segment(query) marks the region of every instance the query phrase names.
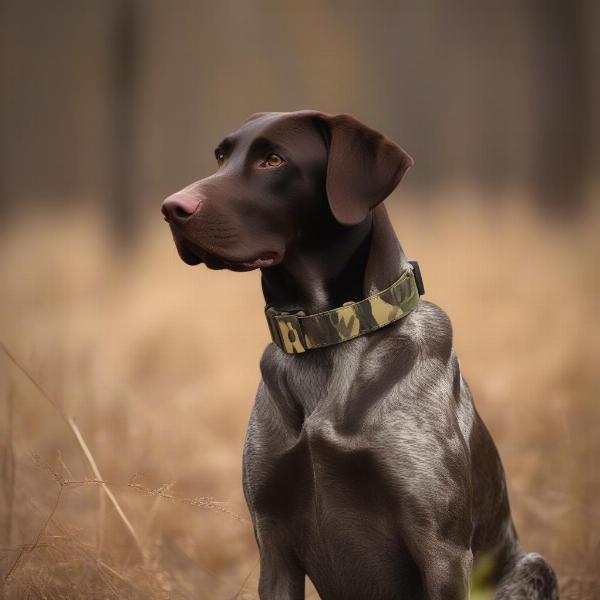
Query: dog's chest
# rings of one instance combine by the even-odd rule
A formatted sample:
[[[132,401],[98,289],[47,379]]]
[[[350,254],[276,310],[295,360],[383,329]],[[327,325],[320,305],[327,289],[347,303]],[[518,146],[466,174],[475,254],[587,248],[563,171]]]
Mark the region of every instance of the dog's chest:
[[[263,370],[267,392],[264,404],[264,412],[258,415],[260,422],[260,446],[262,450],[260,476],[255,478],[257,496],[255,505],[259,509],[277,516],[304,519],[310,513],[312,519],[326,514],[329,508],[363,514],[371,512],[380,514],[389,498],[384,467],[372,442],[377,436],[373,429],[352,431],[346,430],[348,401],[361,369],[355,358],[362,354],[349,345],[340,351],[311,355],[300,367],[287,357]],[[265,426],[269,420],[278,422],[279,428],[270,427],[265,435]]]
[[[263,377],[247,438],[245,457],[245,490],[254,517],[257,537],[266,544],[271,535],[288,536],[296,554],[323,597],[397,598],[397,589],[412,589],[418,578],[403,541],[398,520],[399,487],[392,474],[389,453],[384,450],[385,442],[395,425],[389,415],[383,419],[388,392],[365,382],[369,364],[376,366],[383,379],[386,375],[379,353],[366,353],[367,339],[363,338],[336,347],[334,351],[307,353],[306,357],[282,357],[280,353],[266,352],[261,364]]]
[[[383,461],[378,460],[378,454],[357,436],[347,436],[339,435],[328,420],[311,417],[305,423],[300,433],[291,445],[272,457],[266,466],[256,499],[256,508],[272,515],[284,518],[303,518],[308,516],[325,517],[330,508],[340,511],[381,514],[387,503],[391,503],[391,493],[384,472]]]
[[[256,520],[256,529],[259,539],[268,539],[274,528],[281,535],[288,535],[295,552],[309,576],[318,588],[323,598],[396,598],[397,589],[410,589],[414,584],[414,570],[400,532],[398,517],[398,493],[378,451],[359,435],[340,434],[318,406],[305,422],[299,434],[288,447],[266,458],[253,482],[255,492],[252,504]]]

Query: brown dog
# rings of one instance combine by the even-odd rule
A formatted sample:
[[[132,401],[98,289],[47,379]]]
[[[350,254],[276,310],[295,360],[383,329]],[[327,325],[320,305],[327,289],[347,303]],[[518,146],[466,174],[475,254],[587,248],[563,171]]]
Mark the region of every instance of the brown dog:
[[[419,300],[419,285],[394,233],[381,202],[392,192],[413,160],[398,146],[349,116],[306,111],[295,113],[264,113],[253,116],[215,150],[218,171],[168,198],[162,207],[184,262],[240,271],[260,268],[274,344],[268,345],[261,362],[262,377],[244,448],[244,490],[253,521],[261,560],[260,595],[263,600],[303,599],[305,574],[309,576],[324,600],[467,600],[473,559],[485,557],[494,565],[490,577],[498,599],[558,599],[556,576],[542,556],[522,552],[512,523],[502,467],[492,440],[475,409],[452,347],[452,331],[448,318],[438,306]]]

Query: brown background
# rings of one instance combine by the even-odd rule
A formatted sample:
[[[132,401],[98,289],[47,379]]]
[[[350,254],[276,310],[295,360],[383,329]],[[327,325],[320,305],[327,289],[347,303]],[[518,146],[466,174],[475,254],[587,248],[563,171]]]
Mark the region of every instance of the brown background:
[[[505,462],[516,524],[525,547],[545,553],[558,570],[564,598],[599,598],[600,530],[598,323],[598,169],[600,153],[600,11],[595,1],[507,1],[249,2],[2,0],[0,12],[0,340],[69,417],[74,416],[85,443],[137,536],[144,560],[124,522],[104,495],[72,428],[3,352],[0,358],[0,593],[7,597],[256,598],[257,556],[240,486],[242,438],[259,375],[258,360],[267,338],[258,275],[189,269],[179,261],[158,210],[162,197],[213,171],[213,145],[254,111],[308,109],[351,113],[400,142],[417,162],[388,204],[396,230],[409,256],[420,260],[429,298],[450,314],[462,368]],[[473,597],[490,598],[478,587]]]

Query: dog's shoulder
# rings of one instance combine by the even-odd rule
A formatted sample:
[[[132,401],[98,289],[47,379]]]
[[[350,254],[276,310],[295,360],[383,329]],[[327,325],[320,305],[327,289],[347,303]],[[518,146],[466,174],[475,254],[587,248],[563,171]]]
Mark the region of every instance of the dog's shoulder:
[[[409,315],[397,323],[393,329],[392,342],[402,346],[409,344],[422,356],[430,356],[444,359],[449,357],[452,351],[453,332],[451,322],[444,310],[432,302],[421,300],[415,309]]]

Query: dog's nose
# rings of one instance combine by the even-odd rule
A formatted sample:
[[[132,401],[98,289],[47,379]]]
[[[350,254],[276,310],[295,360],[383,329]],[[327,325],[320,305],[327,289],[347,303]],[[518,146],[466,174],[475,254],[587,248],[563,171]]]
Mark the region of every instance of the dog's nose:
[[[161,209],[166,221],[176,222],[186,221],[196,210],[200,202],[199,198],[195,195],[179,192],[170,196],[163,201]]]

